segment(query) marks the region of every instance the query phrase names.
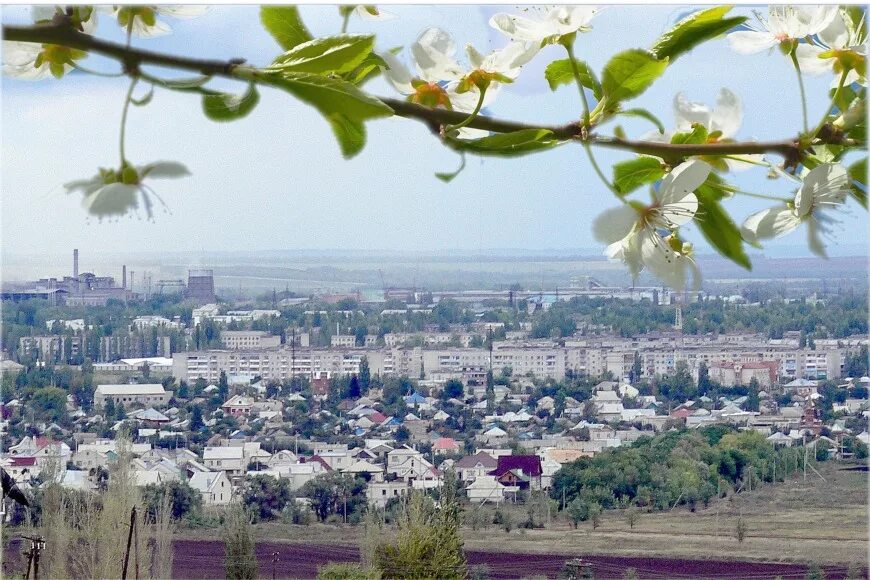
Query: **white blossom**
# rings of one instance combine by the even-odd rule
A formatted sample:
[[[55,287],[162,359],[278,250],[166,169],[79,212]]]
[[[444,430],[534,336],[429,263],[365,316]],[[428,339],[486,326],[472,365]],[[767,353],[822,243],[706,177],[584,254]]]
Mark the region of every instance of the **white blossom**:
[[[785,235],[794,231],[803,223],[807,224],[808,241],[811,251],[824,258],[827,254],[820,235],[828,232],[830,225],[835,221],[825,212],[844,203],[849,192],[850,182],[847,169],[840,164],[822,164],[806,173],[793,202],[760,211],[747,218],[741,228],[743,238],[752,243]]]
[[[170,26],[156,17],[161,16],[168,16],[180,19],[186,19],[198,17],[207,11],[207,6],[195,5],[158,6],[154,5],[126,5],[110,7],[110,10],[117,19],[120,26],[131,31],[132,35],[143,38],[151,38],[171,34]]]
[[[757,24],[748,30],[743,30],[730,33],[727,38],[732,49],[741,54],[753,54],[772,48],[781,44],[790,42],[816,34],[828,26],[838,11],[838,7],[833,5],[812,8],[806,7],[797,8],[792,6],[770,6],[767,19],[756,13]]]
[[[698,208],[698,200],[693,192],[705,182],[712,169],[707,163],[695,159],[679,165],[663,178],[652,204],[648,205],[632,202],[605,211],[597,217],[593,224],[593,233],[599,241],[609,244],[605,252],[609,258],[623,260],[634,278],[646,267],[654,275],[674,288],[684,288],[691,273],[695,285],[700,285],[700,277],[690,244],[683,243],[674,233],[679,227],[689,222],[694,218]]]
[[[558,6],[551,9],[540,19],[534,19],[507,13],[499,13],[492,16],[489,22],[492,27],[506,35],[514,41],[531,43],[537,48],[559,42],[562,37],[571,34],[590,30],[589,24],[598,11],[596,7],[575,5],[573,6]]]
[[[142,182],[145,178],[177,178],[191,174],[183,164],[170,161],[159,161],[147,165],[134,167],[129,165],[117,171],[110,169],[101,169],[98,174],[90,178],[71,182],[64,185],[68,194],[78,191],[83,195],[82,205],[92,215],[100,219],[121,216],[138,207],[140,195],[149,219],[152,215],[153,202],[150,196],[159,197],[153,190]]]
[[[866,39],[864,33],[848,25],[839,10],[828,26],[817,33],[817,40],[813,44],[803,43],[796,48],[796,55],[802,71],[812,75],[827,74],[834,73],[838,61],[836,57],[838,52],[846,51],[854,53],[856,57],[866,58]],[[866,86],[866,80],[853,67],[847,75],[844,83],[845,87],[856,82]],[[832,84],[836,88],[840,79],[835,79]]]

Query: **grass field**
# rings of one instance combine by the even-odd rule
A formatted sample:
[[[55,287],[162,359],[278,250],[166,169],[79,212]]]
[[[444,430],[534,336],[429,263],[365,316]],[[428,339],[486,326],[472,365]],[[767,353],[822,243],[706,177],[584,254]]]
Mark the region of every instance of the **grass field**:
[[[667,512],[642,513],[632,530],[622,513],[614,510],[605,512],[598,529],[593,530],[589,521],[574,529],[562,518],[555,518],[546,529],[514,529],[509,534],[493,525],[477,530],[465,528],[463,532],[466,549],[499,552],[639,556],[670,558],[737,560],[816,563],[825,565],[858,563],[866,566],[868,545],[867,472],[841,471],[842,464],[819,464],[819,471],[825,480],[810,472],[805,483],[800,476],[774,486],[769,485],[749,493],[743,493],[699,509],[694,513],[682,508]],[[258,536],[264,539],[315,544],[358,545],[362,528],[324,525],[296,526],[271,523],[257,525]],[[180,535],[186,538],[214,539],[215,530],[182,530]],[[736,524],[741,513],[748,532],[742,544],[736,540]],[[523,506],[515,506],[515,521],[525,519]]]

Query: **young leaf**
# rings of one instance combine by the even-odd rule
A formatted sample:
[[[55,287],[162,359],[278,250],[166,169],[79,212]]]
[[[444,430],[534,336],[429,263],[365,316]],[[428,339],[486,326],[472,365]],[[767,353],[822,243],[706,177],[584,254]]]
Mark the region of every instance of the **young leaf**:
[[[866,209],[868,205],[867,184],[868,186],[868,162],[867,157],[865,157],[851,165],[848,169],[850,177],[852,181],[851,186],[851,195]]]
[[[668,65],[668,59],[658,60],[649,52],[639,49],[632,49],[617,54],[608,62],[603,71],[602,78],[602,85],[603,93],[611,107],[618,103],[635,97],[643,93],[664,71]]]
[[[299,14],[297,7],[293,6],[262,6],[260,12],[260,16],[262,24],[284,50],[288,50],[302,43],[312,40],[312,36],[305,26]]]
[[[699,124],[695,124],[691,132],[680,132],[673,135],[671,141],[672,144],[702,144],[707,142],[708,134],[706,127]]]
[[[614,175],[614,185],[620,194],[624,196],[644,184],[654,182],[664,176],[665,172],[662,167],[661,160],[657,158],[641,156],[637,158],[617,163],[613,165]]]
[[[551,62],[545,69],[545,77],[551,89],[556,90],[560,85],[575,83],[572,67],[569,59],[562,59]],[[602,93],[601,85],[594,73],[584,61],[578,61],[579,77],[582,85],[592,91],[595,98],[600,100]]]
[[[544,129],[525,129],[518,131],[494,135],[478,139],[466,141],[455,140],[451,142],[459,149],[473,152],[480,155],[509,156],[518,156],[551,148],[560,144],[551,131]]]
[[[365,141],[365,133],[362,129],[362,122],[368,119],[393,115],[392,109],[379,100],[364,93],[353,85],[341,79],[305,73],[283,73],[264,76],[264,81],[288,92],[305,102],[315,107],[330,123],[339,141],[343,154],[347,157],[352,156],[360,151]]]
[[[331,73],[347,73],[362,63],[371,52],[374,46],[374,35],[341,35],[315,39],[298,45],[276,58],[270,68],[284,71],[320,74]]]
[[[345,80],[355,85],[359,85],[366,81],[379,75],[381,71],[381,67],[387,67],[386,62],[378,55],[372,52],[354,69],[342,75]]]
[[[742,237],[739,229],[719,202],[725,194],[725,184],[716,174],[711,174],[707,181],[695,191],[699,206],[696,223],[701,232],[707,240],[720,254],[747,269],[751,269],[751,263],[744,250]]]
[[[205,94],[203,97],[203,107],[205,115],[211,120],[220,122],[231,121],[242,118],[251,112],[259,101],[259,95],[254,83],[250,83],[245,93],[240,95],[225,93],[217,93]]]
[[[152,84],[148,92],[142,97],[138,99],[132,97],[130,100],[131,103],[137,106],[144,106],[150,103],[153,97],[154,93],[154,85]]]
[[[641,117],[651,122],[658,129],[659,133],[665,133],[665,128],[661,121],[649,111],[639,108],[632,109],[628,109],[616,112],[616,115],[625,116]]]
[[[673,60],[702,43],[718,36],[743,23],[748,18],[743,16],[727,18],[723,18],[730,10],[732,6],[718,6],[697,12],[685,18],[679,22],[670,30],[661,36],[651,51],[660,59],[669,58]]]
[[[446,183],[449,183],[463,171],[466,165],[466,156],[464,152],[460,152],[461,160],[460,166],[456,170],[452,172],[436,172],[435,175],[438,179]]]

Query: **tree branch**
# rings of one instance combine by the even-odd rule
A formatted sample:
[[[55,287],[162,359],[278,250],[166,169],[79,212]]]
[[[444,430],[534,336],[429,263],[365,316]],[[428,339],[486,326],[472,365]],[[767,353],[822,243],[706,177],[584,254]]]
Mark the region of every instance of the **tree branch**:
[[[27,26],[3,25],[3,40],[60,45],[102,55],[121,61],[128,73],[145,64],[197,72],[204,75],[225,77],[250,82],[256,69],[245,65],[245,59],[218,60],[193,58],[156,52],[106,41],[78,31],[62,19],[50,23]],[[593,135],[586,137],[587,142],[594,145],[660,157],[671,161],[694,155],[733,155],[775,153],[790,159],[798,159],[803,148],[797,138],[779,141],[694,144],[676,144],[631,140]],[[543,129],[551,131],[560,140],[582,140],[581,124],[580,120],[559,126],[536,125],[478,115],[467,127],[501,133],[505,133],[528,129]],[[468,118],[466,113],[441,109],[435,109],[393,98],[380,98],[396,115],[421,121],[434,129],[444,125],[461,123]],[[852,140],[838,140],[837,144],[847,146],[863,146],[866,144]],[[824,139],[815,142],[825,145]]]

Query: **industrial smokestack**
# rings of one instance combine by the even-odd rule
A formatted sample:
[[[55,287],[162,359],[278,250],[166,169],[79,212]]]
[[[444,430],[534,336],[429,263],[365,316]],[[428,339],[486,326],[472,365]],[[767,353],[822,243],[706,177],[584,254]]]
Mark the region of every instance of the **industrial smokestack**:
[[[78,249],[74,249],[73,254],[73,262],[74,260],[73,269],[73,277],[77,279],[79,275],[79,258]]]
[[[127,288],[127,270],[126,265],[122,265],[122,288],[125,289]]]

